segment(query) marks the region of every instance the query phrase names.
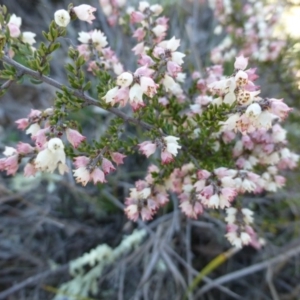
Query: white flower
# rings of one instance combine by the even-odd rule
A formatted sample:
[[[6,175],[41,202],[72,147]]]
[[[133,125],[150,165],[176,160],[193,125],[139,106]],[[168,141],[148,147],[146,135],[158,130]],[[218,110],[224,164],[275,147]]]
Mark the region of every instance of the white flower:
[[[110,89],[102,99],[104,99],[106,103],[112,103],[113,106],[114,104],[114,99],[117,94],[119,89],[118,87],[113,87],[115,88]]]
[[[17,150],[15,148],[11,147],[5,146],[5,152],[4,150],[3,154],[8,157],[13,155],[17,154]]]
[[[248,116],[246,117],[253,118],[257,118],[262,112],[261,106],[257,103],[251,103],[253,104],[249,105],[245,112],[245,114]]]
[[[108,44],[107,39],[103,32],[102,32],[99,30],[94,30],[92,33],[91,37],[93,42],[100,51],[102,49],[100,48],[104,48]]]
[[[150,6],[150,10],[152,11],[155,16],[157,16],[162,13],[163,9],[163,8],[162,6],[158,4],[155,4]]]
[[[117,85],[122,87],[126,87],[130,86],[133,81],[133,76],[132,74],[128,72],[125,72],[121,74],[117,77]]]
[[[182,147],[178,144],[177,140],[179,140],[179,138],[172,136],[166,136],[168,137],[164,137],[164,141],[166,142],[167,146],[166,145],[167,149],[166,150],[174,156],[176,156],[178,152],[178,148],[179,149]]]
[[[32,44],[36,43],[35,38],[36,34],[31,32],[23,32],[22,35],[22,40],[24,43],[28,43],[30,45],[34,45]]]
[[[38,123],[34,123],[31,125],[30,126],[26,131],[26,134],[31,134],[32,136],[34,135],[41,129],[39,124]]]
[[[68,168],[66,164],[66,156],[64,150],[64,146],[60,138],[53,138],[49,140],[47,144],[47,148],[39,152],[35,160],[35,168],[41,171],[46,171],[50,173],[54,172],[54,170],[58,167],[60,174],[64,174],[63,173],[68,171]]]
[[[22,22],[22,21],[21,17],[18,17],[14,14],[12,14],[10,18],[8,23],[11,24],[13,24],[19,27],[21,26]]]
[[[226,215],[225,221],[229,224],[234,224],[236,220],[236,217],[237,209],[233,207],[229,207],[231,208],[227,208],[226,211],[227,217]]]
[[[55,22],[58,26],[65,27],[69,24],[70,20],[70,16],[67,10],[62,9],[55,12],[54,17]]]
[[[163,83],[164,86],[167,92],[169,91],[173,91],[172,90],[176,83],[172,77],[168,75],[165,75],[162,83]]]
[[[140,85],[136,83],[130,88],[129,94],[129,98],[131,103],[142,103],[143,105],[143,91]]]
[[[79,37],[78,39],[81,43],[88,44],[91,39],[91,37],[90,33],[86,32],[81,31],[83,32],[79,32]]]
[[[253,216],[254,212],[249,209],[246,208],[242,208],[241,210],[243,215],[244,215],[244,220],[247,225],[250,225],[248,224],[253,223],[253,219],[254,221]]]

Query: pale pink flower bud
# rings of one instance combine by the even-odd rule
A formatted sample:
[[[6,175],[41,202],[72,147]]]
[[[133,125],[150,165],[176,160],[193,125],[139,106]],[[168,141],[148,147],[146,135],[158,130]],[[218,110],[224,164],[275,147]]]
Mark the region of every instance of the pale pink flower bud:
[[[85,140],[86,138],[86,137],[82,135],[76,130],[69,128],[66,129],[66,134],[67,140],[71,143],[74,148],[77,148],[81,142]]]
[[[117,152],[112,152],[114,153],[111,153],[111,157],[114,162],[118,165],[125,163],[123,161],[123,159],[127,156]]]
[[[176,63],[172,61],[168,61],[167,64],[167,69],[169,74],[173,77],[177,77],[178,73],[181,72],[182,68]]]
[[[39,117],[40,116],[42,112],[39,110],[31,109],[31,111],[29,115],[28,114],[28,118],[34,118],[32,119]]]
[[[24,176],[26,177],[35,176],[35,175],[37,171],[37,170],[34,165],[33,163],[27,163],[24,168]]]
[[[77,46],[77,50],[78,50],[80,55],[83,56],[86,61],[88,61],[91,53],[89,49],[89,46],[85,44],[84,44]]]
[[[28,119],[26,118],[21,118],[23,119],[19,119],[14,122],[18,124],[17,128],[23,130],[25,130],[29,125],[30,124]]]
[[[15,155],[12,155],[3,160],[2,161],[2,169],[6,170],[8,176],[9,175],[15,175],[15,174],[17,171],[19,166],[18,159],[19,158],[18,154],[13,154]]]
[[[25,155],[30,153],[34,151],[35,150],[31,145],[27,143],[19,142],[17,146],[17,150],[19,154],[21,154]]]
[[[242,55],[237,57],[236,58],[234,65],[235,69],[244,70],[245,70],[248,64],[248,58],[246,58]]]
[[[132,47],[132,51],[133,51],[135,55],[140,55],[144,53],[145,51],[145,49],[144,42],[140,42],[142,43],[138,43],[133,49]]]
[[[48,128],[43,128],[45,129],[41,129],[36,132],[36,133],[32,135],[32,139],[35,141],[37,146],[41,148],[42,148],[45,143],[47,142],[47,138],[46,133],[48,133],[50,129]],[[27,133],[29,129],[25,132]]]
[[[133,35],[133,37],[134,37],[140,42],[143,40],[146,34],[146,32],[142,29],[144,28],[139,28],[137,29],[136,29]]]
[[[283,99],[279,99],[271,98],[273,99],[269,99],[270,103],[270,108],[271,112],[277,116],[282,120],[284,120],[288,115],[288,113],[293,109],[287,106],[283,101]]]
[[[105,174],[109,174],[111,172],[116,170],[112,163],[108,159],[104,158],[103,158],[101,167]]]
[[[56,24],[61,27],[65,27],[69,24],[70,20],[71,20],[70,15],[67,10],[62,9],[57,11],[56,11],[54,15],[54,19]]]
[[[144,66],[143,66],[139,68],[134,72],[134,76],[139,77],[145,76],[146,77],[151,77],[151,76],[154,72],[154,70],[147,67],[149,66],[146,65]]]
[[[194,219],[197,219],[199,215],[203,213],[203,208],[201,204],[197,201],[193,204],[188,200],[184,201],[182,201],[180,205],[179,205],[183,213],[187,216]]]
[[[20,36],[21,32],[19,28],[16,24],[10,23],[7,24],[10,34],[11,37],[16,38]]]
[[[97,10],[96,8],[86,4],[82,4],[82,5],[77,6],[73,8],[73,10],[75,13],[78,19],[84,21],[89,22],[87,23],[92,24],[92,22],[95,18],[96,17],[92,14]]]
[[[98,182],[102,183],[106,182],[105,177],[105,175],[103,171],[98,168],[95,168],[93,172],[91,172],[90,177],[92,181],[93,179],[94,184],[96,184]]]
[[[210,177],[211,173],[209,171],[205,170],[198,170],[197,173],[197,177],[199,180],[203,180],[203,179],[205,180]]]
[[[139,149],[142,153],[148,157],[153,154],[156,150],[156,144],[149,141],[146,141],[140,144],[138,144]]]
[[[134,24],[135,23],[140,23],[145,17],[146,16],[142,13],[137,11],[133,11],[130,16],[130,22]]]
[[[166,151],[162,151],[161,154],[162,165],[163,164],[167,164],[173,161],[174,159],[173,155],[169,152],[165,150]]]
[[[88,157],[84,156],[77,156],[79,157],[75,157],[74,160],[74,164],[76,168],[85,167],[87,166],[90,161],[90,159]]]
[[[128,205],[124,210],[124,211],[128,218],[129,219],[133,221],[137,221],[137,220],[139,216],[139,212],[137,204],[130,204],[132,205]]]
[[[138,59],[138,64],[140,65],[144,65],[142,66],[146,65],[150,66],[154,64],[154,62],[150,56],[143,54],[140,57],[139,61]]]

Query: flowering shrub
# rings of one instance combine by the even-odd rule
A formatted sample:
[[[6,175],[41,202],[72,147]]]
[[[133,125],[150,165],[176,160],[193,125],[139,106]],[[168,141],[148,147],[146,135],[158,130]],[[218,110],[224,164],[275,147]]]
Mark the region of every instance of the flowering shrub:
[[[180,47],[180,39],[175,37],[167,38],[168,19],[162,15],[163,8],[159,5],[151,5],[144,1],[140,2],[138,8],[126,7],[123,1],[99,1],[111,27],[118,24],[131,31],[138,44],[132,49],[139,67],[134,70],[126,70],[109,45],[105,34],[97,29],[78,33],[78,45],[69,47],[65,68],[69,85],[65,86],[49,77],[51,56],[61,46],[59,40],[66,36],[72,21],[79,20],[92,24],[96,8],[85,4],[56,11],[48,31],[43,33],[46,42],[42,42],[35,49],[35,33],[21,31],[21,18],[7,13],[5,6],[1,6],[1,58],[4,68],[0,73],[0,79],[7,80],[0,89],[4,94],[12,81],[21,81],[24,76],[31,78],[34,83],[46,83],[58,89],[52,107],[42,111],[34,109],[21,119],[16,120],[17,127],[31,136],[32,144],[20,142],[15,148],[7,146],[0,161],[0,170],[13,176],[24,163],[24,176],[34,176],[38,172],[72,172],[77,182],[85,186],[90,182],[103,184],[107,182],[107,176],[121,166],[128,155],[138,152],[152,160],[145,178],[137,181],[125,201],[125,212],[128,218],[135,221],[140,217],[144,220],[151,220],[160,208],[168,203],[170,193],[176,194],[180,202],[179,208],[188,218],[198,218],[205,210],[216,209],[226,210],[227,238],[235,247],[241,248],[244,244],[259,248],[265,242],[255,233],[254,212],[242,205],[241,197],[246,193],[260,194],[266,191],[275,192],[284,186],[285,178],[279,173],[283,170],[296,168],[299,157],[288,148],[285,130],[280,126],[292,109],[281,99],[260,97],[260,88],[254,83],[258,77],[256,69],[248,67],[248,55],[257,48],[238,54],[233,64],[231,74],[226,75],[221,65],[210,66],[203,72],[183,73],[185,52]],[[87,106],[100,107],[117,117],[112,120],[99,141],[89,141],[79,130],[80,124],[70,117]],[[128,133],[130,124],[140,128],[144,131],[144,140],[139,140]],[[73,159],[73,171],[68,167],[66,158]],[[27,58],[22,64],[17,60],[18,55]]]

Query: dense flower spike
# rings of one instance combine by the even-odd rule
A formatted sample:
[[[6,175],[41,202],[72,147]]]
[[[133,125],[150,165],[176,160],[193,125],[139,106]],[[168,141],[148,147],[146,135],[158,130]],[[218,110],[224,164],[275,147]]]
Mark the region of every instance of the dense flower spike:
[[[215,29],[215,35],[227,30],[229,34],[211,53],[212,61],[219,64],[191,74],[185,73],[184,50],[180,49],[181,40],[174,36],[166,40],[169,19],[161,15],[163,10],[161,5],[140,1],[137,8],[126,6],[126,0],[99,0],[100,4],[110,26],[125,25],[137,42],[132,49],[132,58],[136,59],[135,69],[125,69],[114,51],[108,46],[110,41],[102,31],[94,28],[78,32],[78,46],[70,47],[66,65],[68,85],[63,86],[48,77],[52,52],[60,46],[57,40],[67,34],[69,22],[76,19],[92,24],[95,19],[96,8],[85,4],[56,11],[48,33],[43,34],[49,43],[43,43],[36,49],[31,46],[35,43],[36,33],[21,31],[22,19],[13,14],[0,19],[0,30],[4,36],[1,59],[6,63],[0,77],[10,81],[1,84],[1,91],[5,91],[12,81],[18,81],[24,75],[44,81],[58,89],[53,102],[53,107],[43,110],[32,109],[28,115],[16,121],[16,127],[28,135],[29,143],[19,142],[16,147],[6,147],[0,160],[0,170],[14,176],[24,164],[24,176],[35,176],[37,172],[53,172],[57,170],[62,175],[68,171],[67,156],[73,160],[73,175],[77,183],[85,186],[89,183],[102,184],[107,182],[109,174],[121,168],[126,156],[137,151],[157,165],[151,164],[144,179],[136,181],[125,201],[125,213],[130,220],[137,221],[139,217],[146,221],[153,219],[158,210],[169,202],[169,194],[179,199],[179,207],[186,217],[196,219],[211,210],[226,210],[225,220],[227,227],[225,236],[230,243],[238,248],[249,245],[259,249],[265,242],[256,235],[255,212],[243,206],[242,198],[246,194],[257,194],[277,191],[285,185],[285,178],[281,174],[282,170],[295,168],[300,157],[289,149],[286,132],[281,125],[292,110],[282,99],[263,97],[256,82],[258,78],[256,69],[250,67],[253,58],[259,61],[272,61],[280,54],[283,44],[268,36],[279,16],[269,8],[262,7],[260,0],[250,5],[244,0],[242,13],[246,21],[243,25],[235,23],[234,10],[231,1],[208,1],[219,16],[220,26]],[[86,137],[80,133],[80,118],[71,119],[80,110],[93,105],[101,117],[100,133],[97,139],[88,132]],[[24,55],[24,47],[30,53],[26,58],[33,72],[11,59],[14,54]],[[226,70],[231,65],[232,74],[225,74],[222,64],[227,61]],[[239,51],[236,47],[236,40],[243,46]],[[115,118],[111,118],[109,113],[115,114]],[[95,99],[88,95],[97,95]],[[99,118],[93,123],[98,124]]]

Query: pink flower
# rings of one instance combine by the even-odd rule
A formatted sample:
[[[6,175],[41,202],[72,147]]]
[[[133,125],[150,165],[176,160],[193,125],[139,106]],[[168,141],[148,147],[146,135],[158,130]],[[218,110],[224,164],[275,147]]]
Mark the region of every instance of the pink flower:
[[[48,126],[47,128],[41,129],[37,131],[33,136],[32,134],[32,138],[36,143],[36,145],[40,148],[42,148],[47,141],[47,139],[46,132],[47,134],[50,130],[50,129]]]
[[[28,118],[21,118],[23,119],[19,119],[14,122],[18,124],[17,128],[23,130],[25,130],[29,125],[30,124]]]
[[[28,118],[33,119],[40,117],[40,116],[42,112],[39,110],[31,109],[31,111],[29,115],[28,114]]]
[[[17,172],[19,165],[18,160],[19,156],[16,154],[11,156],[10,156],[5,159],[4,162],[4,170],[6,170],[8,176],[9,175],[15,175],[16,171]]]
[[[288,113],[293,109],[289,107],[283,102],[283,99],[277,99],[271,98],[273,99],[269,99],[270,103],[270,108],[271,112],[277,116],[282,120],[284,120],[288,115]]]
[[[188,217],[195,219],[197,219],[199,215],[203,213],[203,207],[199,201],[192,201],[190,198],[190,194],[185,192],[180,195],[179,194],[180,202],[181,202],[179,206],[184,214]]]
[[[17,146],[17,150],[19,154],[24,154],[22,155],[26,154],[25,155],[30,153],[34,151],[34,149],[31,145],[27,143],[19,142]]]
[[[248,64],[248,58],[246,58],[242,55],[238,57],[237,56],[234,64],[235,69],[241,70],[245,70]]]
[[[146,32],[142,29],[144,28],[139,28],[137,29],[136,29],[133,35],[133,37],[134,37],[139,41],[137,42],[141,42],[144,38],[146,34]]]
[[[137,11],[133,11],[130,16],[130,22],[134,24],[135,23],[140,23],[145,17],[146,16],[142,13]]]
[[[37,171],[37,169],[36,169],[34,164],[32,163],[27,163],[24,168],[24,176],[26,177],[35,176],[35,175]]]
[[[158,85],[153,81],[154,80],[149,77],[143,76],[140,79],[140,85],[143,92],[144,93],[149,97],[151,98],[156,94]]]
[[[175,78],[176,78],[177,75],[180,71],[181,73],[182,68],[176,63],[172,61],[168,61],[167,64],[167,68],[169,75]]]
[[[161,156],[162,164],[167,164],[171,163],[174,159],[173,155],[169,152],[166,150],[161,152]]]
[[[20,36],[21,32],[19,28],[19,26],[16,26],[18,25],[12,23],[8,23],[7,25],[9,29],[10,35],[11,37],[16,38]]]
[[[103,171],[98,168],[95,168],[94,171],[92,171],[90,175],[90,179],[93,180],[94,184],[98,183],[96,182],[100,182],[102,183],[106,182],[105,177],[105,175]]]
[[[149,141],[146,141],[140,144],[138,144],[139,149],[142,153],[148,157],[153,154],[156,150],[157,146],[156,144]]]
[[[88,157],[84,156],[77,156],[79,157],[75,157],[74,160],[74,164],[76,168],[85,167],[87,166],[90,161],[90,159]]]
[[[67,128],[66,131],[66,136],[68,140],[72,145],[75,148],[77,148],[81,142],[85,140],[86,138],[86,137],[82,135],[76,130],[69,128]]]
[[[139,60],[138,59],[138,64],[143,66],[147,65],[150,66],[154,64],[154,62],[151,57],[145,54],[141,54],[141,56]]]
[[[123,159],[127,156],[120,153],[116,152],[114,152],[110,154],[113,161],[118,165],[125,163],[123,161]]]
[[[77,6],[73,8],[73,10],[78,18],[79,19],[83,21],[85,21],[89,23],[90,24],[92,24],[92,22],[95,18],[96,17],[92,14],[97,10],[96,8],[86,4],[82,4],[82,5]]]
[[[116,170],[112,163],[108,159],[104,158],[102,160],[102,166],[101,164],[102,170],[103,170],[105,174],[109,174],[111,172]]]

